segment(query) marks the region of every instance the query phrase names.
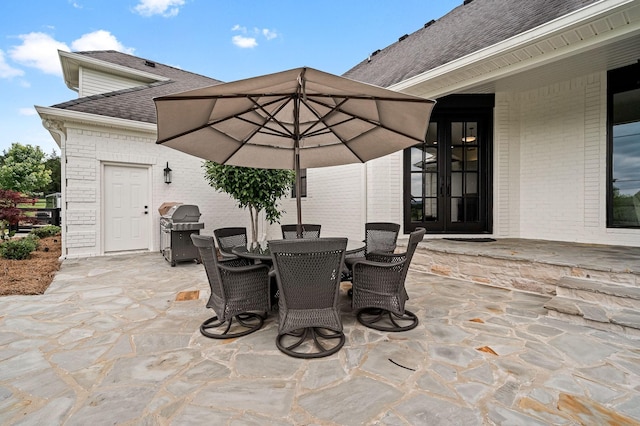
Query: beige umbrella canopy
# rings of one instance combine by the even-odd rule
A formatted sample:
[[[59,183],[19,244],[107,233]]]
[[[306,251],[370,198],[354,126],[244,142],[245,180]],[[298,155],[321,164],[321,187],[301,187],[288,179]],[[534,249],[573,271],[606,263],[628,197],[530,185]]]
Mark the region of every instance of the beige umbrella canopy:
[[[295,170],[299,188],[299,169],[365,162],[409,147],[424,141],[434,101],[397,92],[344,78],[310,68],[304,67],[281,72],[198,89],[154,99],[157,111],[158,143],[216,163],[246,167]],[[296,191],[298,224],[302,224],[299,191]]]

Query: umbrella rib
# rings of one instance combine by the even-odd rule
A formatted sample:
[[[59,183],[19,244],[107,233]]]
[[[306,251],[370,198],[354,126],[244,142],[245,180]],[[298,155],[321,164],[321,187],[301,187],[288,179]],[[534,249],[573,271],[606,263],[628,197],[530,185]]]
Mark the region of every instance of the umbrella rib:
[[[232,119],[236,119],[244,121],[253,125],[260,126],[259,129],[252,133],[251,137],[261,129],[268,120],[264,123],[255,122],[240,116],[249,112],[254,111],[257,107],[263,111],[268,116],[270,120],[274,120],[273,115],[268,113],[261,105],[256,102],[253,95],[235,95],[231,96],[227,96],[224,98],[247,98],[253,102],[254,106],[236,114],[217,120],[209,121],[206,123],[188,130],[156,142],[158,145],[181,137]],[[272,134],[285,137],[291,137],[291,133],[284,127],[284,132],[278,133],[276,129],[269,128],[273,133]],[[280,96],[280,97],[265,104],[265,106],[282,101],[283,99],[290,98],[290,94]],[[169,100],[187,100],[191,97],[170,97]],[[280,111],[287,103],[286,101],[276,112]],[[210,97],[193,97],[199,99],[212,98]],[[245,141],[249,139],[248,137]]]
[[[249,140],[263,129],[265,129],[265,124],[273,121],[283,128],[284,132],[278,132],[277,129],[267,128],[270,132],[261,132],[266,133],[276,136],[289,137],[293,136],[284,125],[270,113],[264,109],[264,106],[258,103],[253,96],[250,95],[245,97],[253,102],[254,107],[242,112],[242,114],[259,109],[263,111],[267,115],[268,119],[263,123],[254,122],[243,117],[237,114],[232,117],[227,117],[227,119],[234,118],[258,126],[251,134],[242,141],[240,143],[236,149],[227,156],[223,163],[225,163],[237,153]],[[284,96],[266,104],[267,105],[280,101],[286,98],[292,99],[292,96]],[[289,102],[284,102],[275,112],[276,114],[284,108]]]
[[[323,119],[335,111],[337,111],[358,120],[366,122],[375,126],[389,131],[407,138],[415,140],[417,142],[422,142],[423,140],[414,137],[404,132],[390,128],[377,121],[357,116],[351,113],[342,110],[339,106],[344,104],[349,98],[342,102],[335,108],[334,108],[329,104],[324,103],[317,100],[311,99],[311,101],[328,108],[333,108],[333,109],[322,118],[318,116],[319,121]],[[385,99],[373,97],[370,99],[381,100]],[[310,108],[314,113],[316,113],[314,109]],[[350,99],[354,99],[352,96]],[[394,100],[393,98],[388,100]]]

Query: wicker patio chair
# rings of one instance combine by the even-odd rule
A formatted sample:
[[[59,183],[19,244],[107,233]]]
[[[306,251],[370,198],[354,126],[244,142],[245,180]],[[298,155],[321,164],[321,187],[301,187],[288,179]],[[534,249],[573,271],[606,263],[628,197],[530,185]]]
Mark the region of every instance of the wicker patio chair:
[[[302,224],[302,239],[311,238],[320,238],[321,225],[317,224]],[[283,239],[297,239],[297,224],[285,224],[281,226]]]
[[[285,354],[299,358],[318,358],[334,354],[344,345],[345,339],[338,304],[340,277],[340,270],[347,244],[347,238],[320,238],[316,239],[305,239],[270,241],[269,245],[279,292],[279,322],[276,346]]]
[[[211,294],[206,307],[213,309],[216,315],[203,322],[200,328],[202,334],[210,338],[223,339],[244,336],[261,328],[270,308],[269,283],[269,266],[264,264],[252,264],[246,259],[233,259],[221,262],[217,260],[213,237],[192,234],[191,239],[198,250],[205,268],[211,290]]]
[[[366,259],[369,253],[393,253],[396,247],[398,235],[400,228],[399,224],[387,222],[370,222],[365,224],[365,247],[360,251],[351,253],[345,257],[345,267],[342,279],[344,281],[352,281],[352,265],[357,261]],[[353,293],[349,290],[349,296]]]
[[[226,259],[235,259],[238,257],[232,253],[233,247],[247,245],[247,232],[245,227],[228,227],[224,228],[215,229],[214,232],[215,239],[221,256]]]
[[[423,240],[426,230],[422,228],[418,228],[410,234],[406,253],[385,254],[375,252],[369,254],[366,260],[356,261],[353,265],[353,283],[352,306],[357,312],[358,321],[368,327],[383,331],[399,332],[415,328],[418,324],[418,319],[415,314],[405,309],[405,303],[408,297],[405,287],[406,276],[414,253],[419,242]]]

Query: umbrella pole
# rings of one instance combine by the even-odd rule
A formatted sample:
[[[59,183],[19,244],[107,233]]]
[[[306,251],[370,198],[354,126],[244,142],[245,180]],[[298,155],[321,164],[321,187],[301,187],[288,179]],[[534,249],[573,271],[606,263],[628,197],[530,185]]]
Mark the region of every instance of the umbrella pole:
[[[303,232],[302,228],[301,207],[301,180],[299,158],[299,148],[296,143],[295,151],[295,155],[294,164],[296,180],[296,197],[297,219],[297,226],[296,228],[297,238],[302,238],[302,234]]]

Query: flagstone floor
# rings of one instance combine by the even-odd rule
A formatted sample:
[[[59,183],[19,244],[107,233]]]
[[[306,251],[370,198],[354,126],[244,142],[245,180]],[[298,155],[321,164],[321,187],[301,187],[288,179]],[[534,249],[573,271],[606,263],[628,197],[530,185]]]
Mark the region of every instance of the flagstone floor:
[[[543,305],[548,296],[492,287],[415,271],[408,274],[409,309],[418,315],[421,324],[412,331],[393,334],[370,330],[357,323],[344,288],[341,297],[347,343],[337,355],[317,360],[301,360],[288,357],[275,348],[277,316],[272,314],[261,331],[230,341],[216,341],[200,335],[198,325],[213,314],[204,307],[209,291],[202,264],[182,263],[172,268],[159,253],[66,260],[45,295],[0,297],[0,424],[7,425],[225,425],[414,425],[601,424],[640,425],[640,340],[548,318]]]

